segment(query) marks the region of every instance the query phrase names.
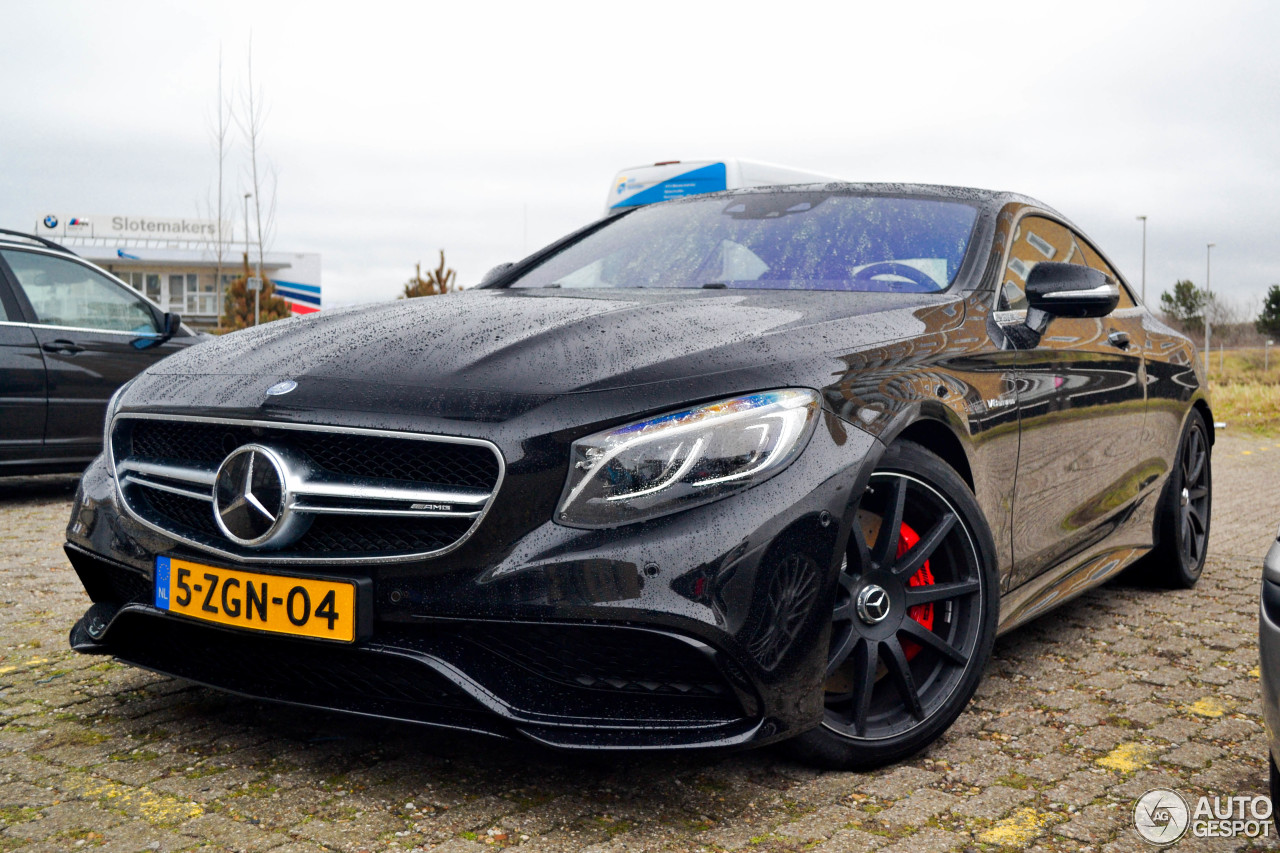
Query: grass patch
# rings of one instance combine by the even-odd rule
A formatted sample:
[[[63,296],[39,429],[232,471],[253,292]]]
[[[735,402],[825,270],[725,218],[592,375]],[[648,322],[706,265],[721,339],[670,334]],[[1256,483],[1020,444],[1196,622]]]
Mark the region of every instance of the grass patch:
[[[111,739],[109,735],[98,732],[82,729],[63,728],[55,732],[52,745],[59,746],[69,745],[88,746],[101,744]]]
[[[1035,790],[1035,780],[1028,776],[1017,772],[1013,772],[996,780],[996,784],[1003,785],[1007,787],[1023,790]]]
[[[634,828],[634,824],[626,820],[610,820],[606,821],[600,818],[596,818],[599,828],[603,830],[606,835],[607,839],[612,840],[614,837],[630,831]],[[705,824],[699,823],[694,827],[689,827],[695,831],[708,828]]]
[[[1270,362],[1264,370],[1264,354],[1262,349],[1248,349],[1212,354],[1209,360],[1209,379],[1210,403],[1216,420],[1227,422],[1232,432],[1245,432],[1268,437],[1280,434],[1280,346],[1271,347]]]
[[[192,769],[184,772],[183,776],[188,779],[195,780],[211,777],[227,771],[228,767],[205,763],[197,765]]]
[[[273,794],[280,792],[281,788],[277,785],[270,782],[265,779],[260,779],[251,782],[229,793],[230,797],[268,798]]]
[[[40,814],[39,810],[31,807],[23,806],[13,806],[9,807],[0,807],[0,826],[8,826],[27,822],[36,819]]]
[[[1131,730],[1141,728],[1137,723],[1127,718],[1116,715],[1105,717],[1104,723],[1113,727]]]

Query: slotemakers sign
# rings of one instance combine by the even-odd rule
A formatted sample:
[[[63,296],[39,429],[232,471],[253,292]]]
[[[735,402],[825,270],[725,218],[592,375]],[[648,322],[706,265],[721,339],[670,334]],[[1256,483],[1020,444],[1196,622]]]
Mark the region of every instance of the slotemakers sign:
[[[36,232],[45,237],[70,237],[74,236],[115,239],[146,240],[181,242],[212,242],[218,238],[217,220],[118,215],[65,216],[57,214],[47,214],[38,220]],[[232,223],[223,221],[223,240],[231,240]]]

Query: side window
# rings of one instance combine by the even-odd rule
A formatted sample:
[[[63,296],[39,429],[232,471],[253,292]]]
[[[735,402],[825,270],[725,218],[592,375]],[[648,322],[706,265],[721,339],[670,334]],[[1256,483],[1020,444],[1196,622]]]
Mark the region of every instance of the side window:
[[[1022,310],[1027,308],[1025,293],[1026,278],[1036,263],[1045,260],[1049,261],[1086,264],[1086,257],[1082,247],[1084,241],[1078,241],[1070,230],[1058,223],[1041,217],[1025,217],[1019,223],[1015,231],[1009,258],[1001,286],[999,310]]]
[[[20,323],[25,321],[17,304],[10,292],[10,288],[4,280],[2,275],[0,275],[0,321],[4,321]]]
[[[1116,310],[1135,307],[1136,302],[1124,282],[1119,276],[1093,248],[1081,239],[1079,243],[1083,251],[1088,265],[1092,268],[1102,272],[1112,280],[1116,282],[1119,292],[1119,300]]]
[[[62,258],[37,253],[3,249],[0,253],[8,264],[33,308],[39,324],[128,332],[143,334],[158,332],[154,315],[145,302],[120,285],[82,264]]]

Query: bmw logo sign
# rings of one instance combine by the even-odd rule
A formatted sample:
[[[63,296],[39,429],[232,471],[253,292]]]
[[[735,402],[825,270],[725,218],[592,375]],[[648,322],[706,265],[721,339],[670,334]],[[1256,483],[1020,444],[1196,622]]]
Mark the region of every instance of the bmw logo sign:
[[[296,389],[297,385],[296,381],[290,380],[284,380],[273,385],[268,388],[265,393],[269,396],[278,396],[287,394]]]
[[[48,215],[44,218],[43,223],[46,228],[53,229],[57,227],[58,223],[57,217],[53,215]]]

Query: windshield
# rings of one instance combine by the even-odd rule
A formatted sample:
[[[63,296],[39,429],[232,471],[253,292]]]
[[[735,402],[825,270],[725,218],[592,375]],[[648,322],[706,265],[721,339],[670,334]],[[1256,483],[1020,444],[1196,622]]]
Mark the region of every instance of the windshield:
[[[968,246],[978,209],[966,203],[929,199],[850,195],[827,191],[757,193],[694,199],[641,208],[597,229],[507,285],[519,288],[735,288],[902,292],[938,292],[952,284]]]

